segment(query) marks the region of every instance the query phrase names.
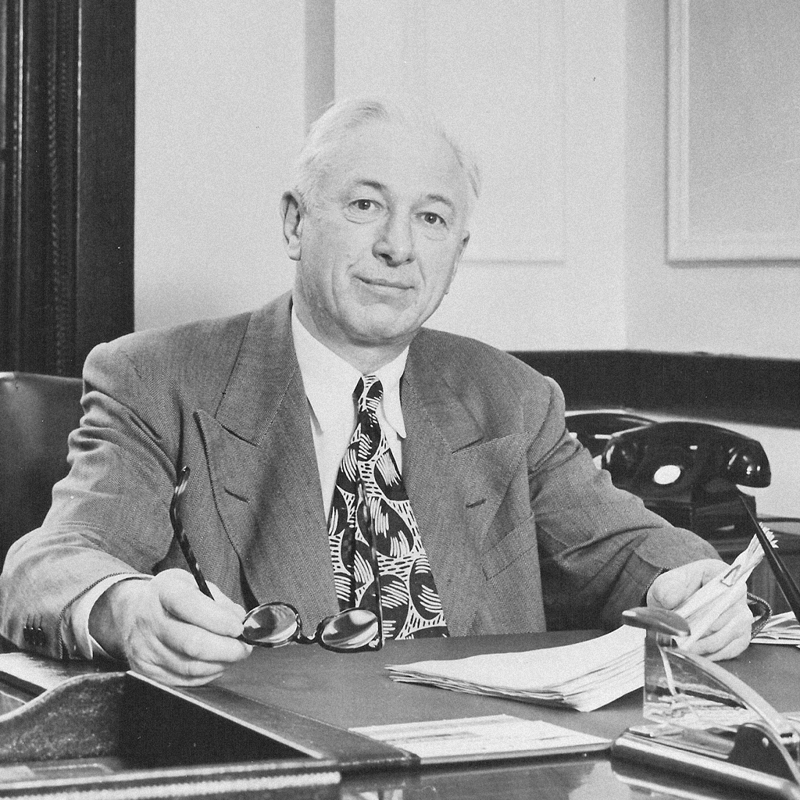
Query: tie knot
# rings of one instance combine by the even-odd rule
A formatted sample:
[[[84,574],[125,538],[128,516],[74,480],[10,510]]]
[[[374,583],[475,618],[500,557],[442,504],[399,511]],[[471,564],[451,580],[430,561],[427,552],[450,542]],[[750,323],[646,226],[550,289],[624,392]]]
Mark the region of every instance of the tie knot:
[[[366,413],[372,418],[376,418],[377,410],[383,395],[383,388],[380,380],[374,374],[360,378],[353,395],[357,397],[358,409],[359,413]]]

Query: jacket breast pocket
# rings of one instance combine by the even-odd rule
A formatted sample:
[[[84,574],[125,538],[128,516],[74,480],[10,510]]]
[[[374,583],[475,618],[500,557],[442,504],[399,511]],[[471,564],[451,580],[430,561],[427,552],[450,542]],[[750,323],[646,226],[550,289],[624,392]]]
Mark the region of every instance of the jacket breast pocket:
[[[482,569],[485,577],[488,581],[500,574],[516,563],[521,561],[535,564],[538,569],[538,557],[535,516],[533,512],[524,522],[507,533],[498,541],[484,552],[482,560]]]

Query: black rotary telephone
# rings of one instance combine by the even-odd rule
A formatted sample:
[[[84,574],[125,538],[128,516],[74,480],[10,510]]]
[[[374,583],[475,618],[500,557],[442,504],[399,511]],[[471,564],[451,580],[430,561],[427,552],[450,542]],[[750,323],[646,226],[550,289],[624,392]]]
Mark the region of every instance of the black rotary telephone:
[[[736,432],[710,424],[691,422],[663,422],[649,424],[616,432],[609,437],[601,457],[601,466],[609,472],[615,485],[641,497],[646,506],[677,526],[688,528],[703,536],[736,533],[747,527],[746,514],[740,498],[744,498],[754,512],[755,500],[739,491],[738,486],[767,487],[771,479],[770,467],[765,451],[759,442]]]

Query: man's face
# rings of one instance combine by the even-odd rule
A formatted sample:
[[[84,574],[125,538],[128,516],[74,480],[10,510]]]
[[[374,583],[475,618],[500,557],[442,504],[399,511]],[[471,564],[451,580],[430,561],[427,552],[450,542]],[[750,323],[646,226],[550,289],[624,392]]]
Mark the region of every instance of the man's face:
[[[450,146],[438,136],[414,132],[384,123],[372,123],[357,130],[329,155],[328,164],[308,209],[303,210],[290,198],[285,231],[290,256],[298,261],[294,300],[299,318],[316,337],[342,355],[375,348],[399,352],[438,306],[451,283],[460,256],[467,241],[468,182]]]

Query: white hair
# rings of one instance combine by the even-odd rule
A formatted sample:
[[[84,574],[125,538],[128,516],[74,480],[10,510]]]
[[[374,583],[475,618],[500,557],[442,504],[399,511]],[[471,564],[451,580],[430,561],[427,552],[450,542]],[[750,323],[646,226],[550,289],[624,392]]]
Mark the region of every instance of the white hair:
[[[452,138],[436,118],[430,113],[416,106],[402,105],[380,98],[350,98],[336,102],[313,123],[295,164],[294,190],[306,208],[314,202],[314,195],[321,177],[330,165],[329,156],[353,131],[374,122],[392,123],[439,136],[450,146],[471,190],[470,209],[479,196],[481,179],[478,166],[470,154]]]

